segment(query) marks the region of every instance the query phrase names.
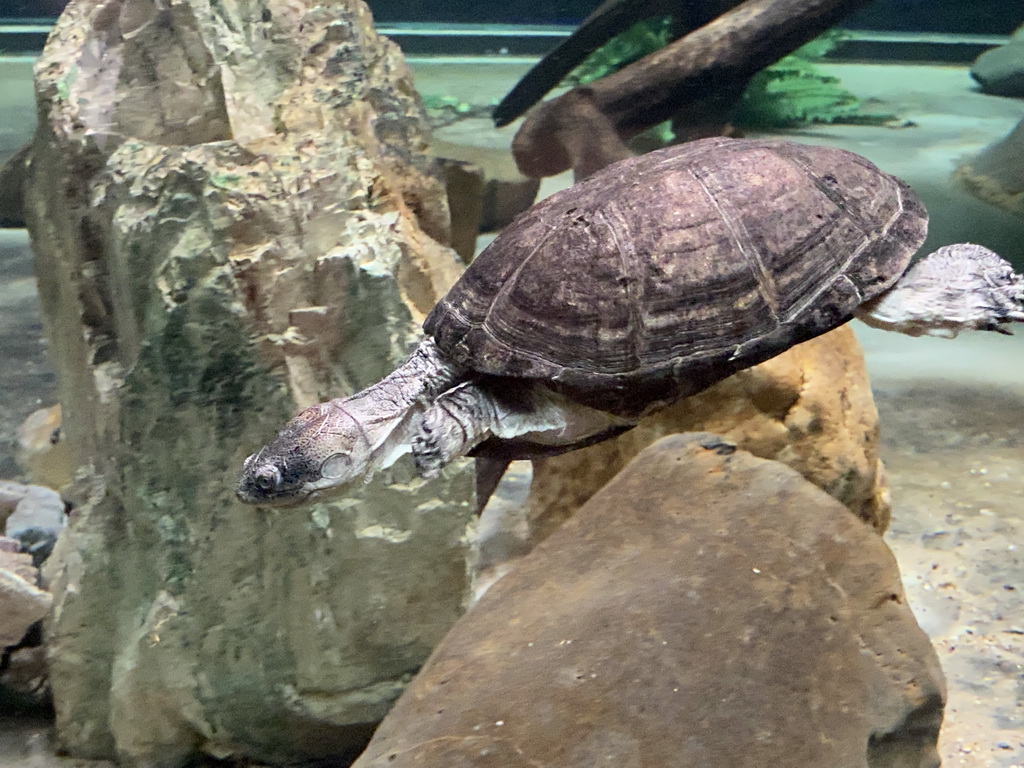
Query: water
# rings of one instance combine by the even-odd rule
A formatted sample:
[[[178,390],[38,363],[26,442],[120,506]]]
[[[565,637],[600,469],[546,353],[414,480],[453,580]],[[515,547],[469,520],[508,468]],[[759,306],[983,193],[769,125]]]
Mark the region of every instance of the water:
[[[942,751],[945,766],[1024,766],[1024,702],[1018,683],[1024,670],[1024,546],[1024,332],[1012,338],[980,333],[955,340],[911,339],[861,328],[857,329],[865,350],[881,418],[885,459],[893,492],[894,520],[887,537],[901,563],[908,594],[921,623],[934,640],[951,687]],[[849,51],[872,52],[873,60],[832,60],[823,67],[878,112],[892,112],[905,127],[862,125],[812,125],[774,133],[794,140],[842,147],[862,154],[886,170],[907,180],[923,197],[932,216],[928,247],[959,241],[983,242],[1024,270],[1024,218],[974,198],[950,180],[957,163],[1006,135],[1024,116],[1024,100],[983,95],[970,78],[966,64],[989,37],[1007,35],[1024,20],[1024,13],[1010,0],[968,3],[927,0],[891,0],[874,4],[854,17],[858,29],[889,33],[863,36],[867,44]],[[375,12],[416,55],[411,60],[421,94],[449,96],[482,111],[505,93],[537,58],[497,53],[526,39],[510,22],[550,25],[573,24],[595,4],[524,2],[518,4],[448,3],[443,8],[412,2],[372,3]],[[10,228],[0,234],[0,479],[18,474],[10,447],[15,427],[35,408],[55,402],[56,384],[48,363],[26,234]],[[7,158],[29,139],[33,128],[29,55],[0,61],[0,161]],[[0,724],[0,767],[50,762],[48,748],[41,750],[39,713],[16,726]],[[507,147],[517,126],[497,131],[480,118],[442,129],[445,137]],[[454,35],[460,22],[490,25],[481,36]],[[572,182],[566,174],[543,181],[542,196]],[[550,46],[560,32],[545,28],[530,45]],[[422,35],[406,23],[431,22],[433,30]],[[18,750],[30,735],[30,757]],[[501,547],[492,541],[491,556],[501,558]]]

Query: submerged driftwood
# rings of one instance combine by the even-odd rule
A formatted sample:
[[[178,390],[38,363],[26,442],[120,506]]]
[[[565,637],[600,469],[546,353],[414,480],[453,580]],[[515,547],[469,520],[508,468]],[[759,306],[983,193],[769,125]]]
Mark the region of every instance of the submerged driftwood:
[[[658,16],[670,16],[672,20],[672,33],[674,39],[705,25],[717,16],[738,4],[740,0],[607,0],[585,19],[575,31],[529,70],[495,108],[493,115],[496,126],[501,127],[518,118],[556,86],[590,55],[616,36],[628,30],[640,21]]]
[[[693,139],[722,132],[735,105],[751,79],[757,72],[814,38],[871,0],[750,0],[681,39],[610,76],[543,103],[529,113],[514,140],[513,149],[519,169],[527,176],[547,177],[573,168],[578,179],[631,153],[625,142],[639,133],[670,118],[690,129],[686,138]]]

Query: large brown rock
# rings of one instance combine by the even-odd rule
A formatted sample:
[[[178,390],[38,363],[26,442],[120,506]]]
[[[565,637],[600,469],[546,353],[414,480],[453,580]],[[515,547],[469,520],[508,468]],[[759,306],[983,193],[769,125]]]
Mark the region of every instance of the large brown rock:
[[[754,368],[745,370],[705,391],[647,418],[635,429],[615,439],[579,451],[535,462],[533,484],[528,502],[531,539],[541,541],[569,517],[644,447],[666,434],[704,430],[722,434],[756,456],[783,461],[847,506],[852,512],[882,532],[888,524],[891,510],[883,468],[879,458],[878,419],[861,348],[850,326],[846,326],[798,346]]]
[[[268,0],[258,3],[211,3],[200,0],[74,0],[57,23],[36,69],[40,122],[31,152],[25,203],[53,363],[59,372],[64,432],[77,469],[75,522],[48,565],[55,598],[51,633],[52,680],[60,745],[74,756],[117,758],[125,765],[176,766],[203,753],[278,762],[312,759],[357,748],[461,611],[466,585],[464,527],[471,514],[473,477],[468,461],[454,466],[437,483],[425,484],[405,462],[334,502],[276,514],[243,507],[233,499],[234,478],[244,459],[302,406],[364,387],[390,370],[416,342],[421,319],[459,274],[459,260],[438,242],[448,237],[444,186],[425,150],[429,131],[411,76],[396,46],[376,35],[367,6],[359,1]]]
[[[934,652],[906,603],[896,564],[882,539],[839,503],[783,464],[756,458],[714,435],[694,434],[667,437],[641,453],[569,521],[528,555],[455,625],[387,717],[355,768],[407,768],[411,766],[591,768],[605,764],[625,768],[765,768],[935,768],[944,697],[943,678]]]

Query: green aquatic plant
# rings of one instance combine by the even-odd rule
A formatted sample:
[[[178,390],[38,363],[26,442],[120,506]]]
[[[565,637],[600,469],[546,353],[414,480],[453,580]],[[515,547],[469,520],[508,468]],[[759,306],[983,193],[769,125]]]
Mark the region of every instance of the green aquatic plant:
[[[487,117],[493,109],[494,104],[475,104],[449,94],[436,93],[422,95],[423,104],[432,127],[439,128],[468,118]]]
[[[642,20],[610,40],[604,45],[595,51],[566,77],[564,82],[568,85],[584,85],[602,78],[664,47],[672,41],[671,26],[671,18],[666,16]]]
[[[861,100],[842,85],[840,79],[822,72],[816,64],[848,36],[844,31],[832,30],[810,42],[760,72],[752,78],[741,99],[733,120],[738,125],[755,128],[782,128],[811,123],[860,123],[881,124],[894,120],[896,115],[866,112]]]
[[[734,116],[735,125],[754,128],[782,128],[811,123],[859,123],[882,124],[894,119],[895,115],[866,112],[862,101],[843,86],[839,78],[823,73],[817,64],[849,35],[841,30],[830,30],[755,75],[742,96]],[[598,49],[566,78],[566,85],[582,85],[607,76],[672,42],[670,17],[656,17],[639,22]],[[657,133],[670,143],[673,137],[667,125],[657,127]]]
[[[455,96],[443,94],[428,94],[423,96],[424,107],[430,111],[447,111],[454,112],[458,114],[466,114],[472,111],[473,105]]]

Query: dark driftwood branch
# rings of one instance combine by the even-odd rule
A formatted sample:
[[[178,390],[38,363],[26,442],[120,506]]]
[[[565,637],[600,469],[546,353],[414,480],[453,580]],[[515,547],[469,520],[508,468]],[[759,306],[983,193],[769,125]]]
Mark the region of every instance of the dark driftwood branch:
[[[530,112],[516,136],[513,147],[518,167],[526,176],[545,177],[576,167],[578,177],[606,163],[600,152],[613,160],[630,153],[624,142],[643,131],[697,105],[706,112],[724,114],[735,103],[753,75],[814,38],[851,13],[868,4],[871,0],[750,0],[681,39],[610,76],[542,104]],[[694,114],[695,122],[706,122],[717,115]]]
[[[740,0],[606,0],[569,36],[525,74],[494,110],[493,117],[497,128],[509,124],[538,102],[591,54],[617,35],[626,31],[640,21],[657,16],[671,16],[673,37],[678,38],[704,25],[720,14],[738,4]]]

